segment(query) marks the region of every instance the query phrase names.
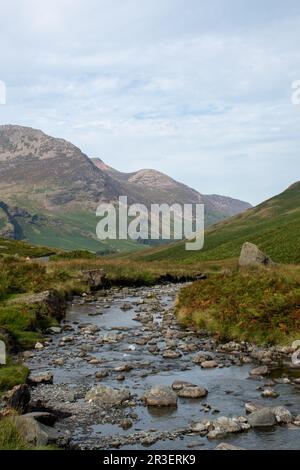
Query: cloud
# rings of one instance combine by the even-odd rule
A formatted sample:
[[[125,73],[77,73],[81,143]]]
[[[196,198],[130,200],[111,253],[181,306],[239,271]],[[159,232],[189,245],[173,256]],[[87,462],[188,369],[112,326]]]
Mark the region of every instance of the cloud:
[[[41,2],[37,0],[12,0],[3,4],[0,19],[1,80],[7,84],[7,105],[0,108],[0,120],[4,123],[16,123],[38,127],[53,135],[69,139],[91,156],[100,156],[110,164],[124,170],[135,170],[142,167],[155,167],[203,192],[229,194],[254,203],[272,195],[299,178],[300,162],[298,155],[299,141],[300,106],[291,106],[292,82],[299,79],[300,59],[297,46],[300,34],[300,5],[298,1],[269,0],[248,2],[215,0],[197,1],[170,0],[146,2],[138,0],[71,0]]]

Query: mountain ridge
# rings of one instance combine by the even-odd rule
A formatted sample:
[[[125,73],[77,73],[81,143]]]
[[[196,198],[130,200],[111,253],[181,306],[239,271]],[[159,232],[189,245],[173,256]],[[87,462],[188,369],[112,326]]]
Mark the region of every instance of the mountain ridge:
[[[98,220],[96,216],[96,210],[100,202],[110,202],[117,204],[119,195],[127,195],[129,204],[138,202],[146,205],[164,202],[170,204],[176,202],[185,203],[204,202],[205,196],[183,184],[156,170],[142,170],[131,173],[123,173],[113,169],[101,161],[100,167],[76,146],[64,139],[52,137],[37,129],[12,125],[0,125],[0,200],[4,205],[0,210],[0,235],[15,237],[39,244],[69,249],[89,249],[96,251],[103,248],[110,249],[112,245],[118,249],[135,249],[138,244],[130,240],[122,242],[109,240],[101,242],[97,239],[95,231]],[[206,201],[207,217],[208,224],[228,216],[228,210]],[[240,210],[244,210],[249,204],[241,202]],[[152,188],[154,178],[156,183]]]

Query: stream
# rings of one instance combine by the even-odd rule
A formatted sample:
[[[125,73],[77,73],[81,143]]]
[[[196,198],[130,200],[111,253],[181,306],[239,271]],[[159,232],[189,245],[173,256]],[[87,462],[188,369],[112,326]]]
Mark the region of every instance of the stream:
[[[219,439],[210,439],[191,431],[191,421],[215,420],[219,417],[246,416],[245,403],[252,402],[269,407],[283,405],[295,416],[300,414],[300,370],[290,370],[270,360],[270,374],[266,377],[249,377],[250,370],[259,365],[245,345],[237,343],[230,348],[223,348],[210,337],[202,333],[197,334],[191,329],[184,330],[179,326],[173,313],[175,298],[182,284],[136,288],[132,287],[114,288],[97,292],[93,296],[77,297],[69,305],[66,316],[61,325],[61,332],[57,331],[48,337],[43,349],[35,351],[26,360],[33,376],[51,372],[54,383],[42,383],[31,387],[31,398],[34,410],[48,410],[59,416],[54,428],[67,438],[68,448],[83,449],[143,449],[149,445],[153,449],[214,449],[221,441],[247,449],[300,449],[300,427],[292,424],[274,426],[262,429],[254,428],[242,433],[233,433]],[[203,398],[178,398],[177,407],[146,406],[141,397],[154,386],[172,386],[174,381],[186,381],[205,388],[209,393]],[[120,406],[107,407],[85,398],[88,391],[99,385],[128,390],[131,396]],[[207,369],[192,361],[200,351],[219,366]],[[269,385],[279,395],[275,398],[262,398],[261,391]]]

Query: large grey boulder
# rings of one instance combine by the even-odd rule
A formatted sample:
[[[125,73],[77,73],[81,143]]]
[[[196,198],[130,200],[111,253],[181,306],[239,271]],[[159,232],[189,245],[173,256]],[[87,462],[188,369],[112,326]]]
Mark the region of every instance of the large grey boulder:
[[[264,253],[254,244],[247,242],[243,245],[241,252],[239,262],[239,264],[241,267],[257,265],[262,265],[266,266],[274,264],[270,258]]]
[[[276,417],[274,411],[271,409],[266,407],[251,413],[248,417],[248,423],[249,423],[251,427],[269,427],[275,425],[277,421],[276,422]]]
[[[18,416],[14,418],[13,417],[13,421],[19,434],[24,441],[32,445],[37,446],[44,446],[48,444],[49,439],[47,433],[35,419],[28,417]]]

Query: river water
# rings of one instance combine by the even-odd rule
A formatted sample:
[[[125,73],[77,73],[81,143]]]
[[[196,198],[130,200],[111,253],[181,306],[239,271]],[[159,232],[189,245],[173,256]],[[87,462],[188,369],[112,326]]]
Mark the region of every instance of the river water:
[[[249,378],[249,372],[255,365],[243,350],[226,353],[219,351],[213,339],[190,330],[181,330],[173,314],[175,298],[182,285],[160,285],[146,288],[115,288],[97,293],[91,298],[75,298],[69,307],[60,334],[52,335],[44,349],[36,352],[27,362],[33,374],[51,371],[54,377],[54,384],[43,384],[31,389],[33,401],[37,404],[36,409],[58,410],[66,415],[58,420],[55,426],[60,431],[69,433],[71,447],[86,449],[110,448],[139,449],[151,444],[145,437],[153,435],[152,449],[214,449],[219,442],[225,442],[248,449],[300,449],[300,427],[289,425],[249,431],[217,440],[210,440],[189,431],[191,421],[213,420],[220,416],[246,416],[245,402],[254,402],[268,407],[282,405],[287,407],[294,416],[300,414],[300,385],[293,382],[293,377],[299,376],[299,371],[286,371],[273,364],[271,375],[263,379]],[[179,398],[177,408],[165,408],[147,407],[140,399],[145,392],[155,385],[171,386],[175,380],[183,380],[207,388],[208,396],[202,399],[191,399]],[[132,393],[132,400],[118,409],[105,410],[89,403],[84,399],[86,392],[99,384],[116,388],[126,388]],[[202,350],[218,362],[219,368],[203,369],[193,362],[193,357]],[[276,398],[261,398],[261,387],[271,384],[273,389],[280,395]],[[166,349],[178,352],[181,356],[173,359],[162,357]],[[125,419],[130,420],[132,425],[128,430],[121,427]],[[123,372],[115,369],[128,364],[133,369]],[[106,376],[99,380],[95,374],[100,371],[105,371]],[[249,363],[242,362],[241,357],[248,357]]]

